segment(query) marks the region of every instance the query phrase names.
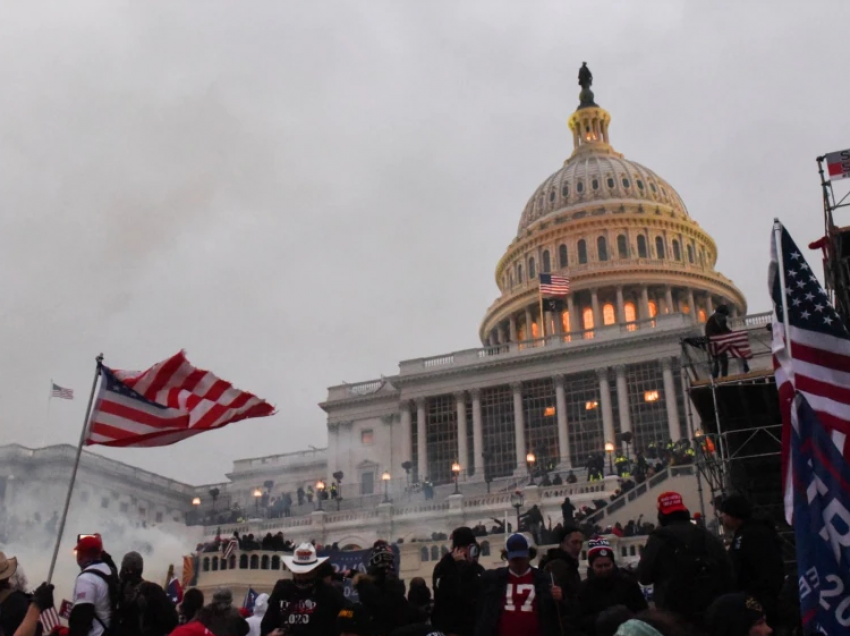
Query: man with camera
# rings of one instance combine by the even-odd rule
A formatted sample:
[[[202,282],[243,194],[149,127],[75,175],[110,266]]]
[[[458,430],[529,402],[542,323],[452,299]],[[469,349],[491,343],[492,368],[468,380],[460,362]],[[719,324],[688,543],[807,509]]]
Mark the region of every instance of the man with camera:
[[[485,569],[478,563],[479,547],[473,532],[469,527],[459,527],[452,532],[452,551],[444,556],[434,569],[433,582],[434,600],[432,614],[432,625],[446,634],[458,636],[472,636],[475,626],[476,609],[480,585],[480,578]]]

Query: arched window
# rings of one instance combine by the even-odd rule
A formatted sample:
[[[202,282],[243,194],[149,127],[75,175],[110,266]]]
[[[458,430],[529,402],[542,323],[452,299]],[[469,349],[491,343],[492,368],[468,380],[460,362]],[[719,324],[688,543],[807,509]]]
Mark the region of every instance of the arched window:
[[[258,555],[255,554],[250,556],[250,569],[254,570],[258,569],[259,565],[259,559]]]
[[[523,281],[523,273],[522,264],[518,264],[517,267],[517,280],[520,285]]]
[[[512,291],[514,284],[514,276],[512,271],[509,275],[509,286]]]
[[[562,312],[562,317],[563,333],[570,333],[571,329],[570,320],[570,316],[568,311]]]
[[[703,323],[706,322],[707,319],[705,310],[701,309],[699,309],[698,314],[699,321]]]
[[[423,546],[420,551],[420,558],[422,562],[428,562],[429,560],[429,552],[428,548]]]
[[[431,546],[431,560],[434,561],[439,561],[441,557],[440,554],[439,549],[436,545],[432,545],[434,546]]]
[[[562,269],[568,267],[568,257],[567,246],[562,244],[559,248],[559,265]]]
[[[637,314],[635,304],[632,302],[626,302],[624,305],[624,315],[626,323],[634,323],[637,319]],[[634,327],[632,325],[632,330]]]
[[[681,261],[681,254],[680,245],[678,240],[672,240],[673,259],[677,261]]]
[[[601,236],[597,238],[597,252],[599,261],[608,261],[607,244],[605,238]]]
[[[578,260],[579,264],[583,264],[587,263],[587,249],[586,242],[583,238],[578,241]]]
[[[662,259],[666,258],[665,253],[665,248],[664,241],[662,237],[658,236],[655,240],[656,255],[658,259]]]
[[[231,555],[229,559],[229,566],[228,564],[229,569],[236,569],[237,565],[237,559],[236,555]]]
[[[628,246],[627,239],[625,235],[619,235],[617,239],[618,254],[619,258],[623,259],[628,258]]]
[[[537,322],[532,322],[531,327],[531,337],[535,339],[541,337],[541,336]]]
[[[242,554],[241,556],[240,554],[239,564],[239,568],[242,569],[248,569],[248,555],[246,554]]]
[[[219,561],[218,557],[213,556],[215,557],[212,557],[212,571],[218,571],[219,567]]]
[[[542,269],[543,273],[549,273],[551,270],[551,263],[550,254],[548,250],[544,250],[542,256]]]
[[[269,556],[264,554],[261,558],[261,569],[266,570],[270,569],[269,568]]]
[[[271,569],[274,570],[279,570],[281,565],[281,560],[279,556],[277,555],[273,555],[271,559]]]
[[[691,264],[695,263],[694,262],[694,253],[693,246],[690,244],[687,245],[687,250],[688,262]]]
[[[603,325],[611,325],[616,323],[616,312],[613,304],[608,303],[603,306]]]
[[[206,572],[210,570],[210,559],[208,558],[204,558],[203,561],[202,569]]]
[[[649,312],[650,317],[652,318],[656,317],[657,313],[657,305],[654,301],[650,300],[648,304]]]
[[[700,249],[700,263],[701,265],[705,265],[707,261],[706,260],[706,254],[704,249]]]
[[[222,556],[221,560],[220,561],[220,569],[224,571],[228,569],[227,566],[227,560]]]
[[[584,309],[582,314],[583,320],[583,325],[585,330],[592,330],[594,327],[594,319],[593,312],[592,308],[589,307]]]
[[[528,268],[528,274],[530,280],[536,278],[536,267],[535,260],[533,257],[529,259]]]
[[[637,244],[638,254],[639,258],[647,258],[647,246],[646,239],[644,235],[638,235],[637,240]]]

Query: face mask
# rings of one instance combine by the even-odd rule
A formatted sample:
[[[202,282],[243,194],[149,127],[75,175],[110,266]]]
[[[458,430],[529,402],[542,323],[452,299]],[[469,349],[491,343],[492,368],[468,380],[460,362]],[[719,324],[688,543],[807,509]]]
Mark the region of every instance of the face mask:
[[[311,589],[314,585],[314,581],[310,579],[305,580],[295,580],[295,586],[301,590],[307,590]]]

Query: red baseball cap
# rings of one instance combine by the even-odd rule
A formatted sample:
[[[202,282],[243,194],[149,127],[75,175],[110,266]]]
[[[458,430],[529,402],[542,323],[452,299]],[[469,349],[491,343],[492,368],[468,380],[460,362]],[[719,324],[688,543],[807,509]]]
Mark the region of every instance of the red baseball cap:
[[[80,537],[76,546],[75,551],[80,554],[94,554],[98,555],[103,552],[103,545],[101,537],[98,533],[93,535],[87,535]]]
[[[669,514],[675,512],[689,512],[687,508],[683,503],[682,496],[676,492],[669,491],[659,495],[657,502],[658,511],[662,514]]]

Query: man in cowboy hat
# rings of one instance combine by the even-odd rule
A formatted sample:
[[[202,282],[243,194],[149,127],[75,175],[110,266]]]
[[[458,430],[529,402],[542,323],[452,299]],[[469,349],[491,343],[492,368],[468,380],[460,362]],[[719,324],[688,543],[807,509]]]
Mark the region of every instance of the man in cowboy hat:
[[[13,585],[12,580],[17,570],[17,559],[13,557],[8,557],[0,551],[0,634],[20,634],[24,636],[33,636],[41,634],[41,626],[39,619],[41,612],[53,606],[52,585],[44,584],[38,588],[31,597]]]
[[[285,633],[289,636],[322,636],[335,633],[338,614],[345,604],[344,595],[332,585],[325,582],[320,576],[319,566],[327,561],[327,557],[318,557],[314,546],[309,543],[303,543],[296,548],[292,556],[282,556],[283,561],[293,576],[292,580],[282,579],[277,582],[268,603],[268,608],[261,624],[261,635],[265,636]]]

